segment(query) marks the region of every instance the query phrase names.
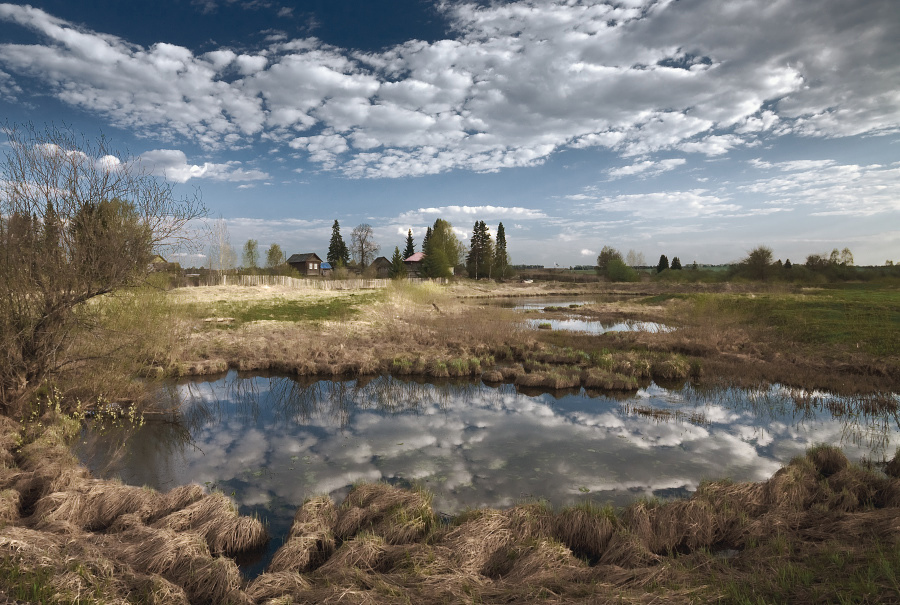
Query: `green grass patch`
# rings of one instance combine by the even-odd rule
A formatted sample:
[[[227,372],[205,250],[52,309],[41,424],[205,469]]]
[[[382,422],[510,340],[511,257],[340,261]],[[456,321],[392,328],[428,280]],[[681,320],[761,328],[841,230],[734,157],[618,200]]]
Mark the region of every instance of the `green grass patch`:
[[[764,294],[748,296],[704,294],[695,296],[695,311],[731,314],[746,323],[774,328],[791,341],[813,345],[840,346],[859,349],[871,355],[884,356],[900,355],[900,291],[893,289],[861,287],[870,285],[861,283],[860,287],[819,289],[802,294]]]
[[[34,570],[24,568],[19,561],[7,555],[0,562],[0,583],[6,595],[14,599],[31,603],[45,603],[58,602],[54,597],[55,591],[50,582],[54,575],[54,570],[50,568],[40,567]],[[82,603],[88,601],[76,601]]]
[[[872,549],[849,549],[836,544],[827,544],[805,557],[792,556],[780,552],[770,542],[758,548],[775,551],[751,569],[749,575],[738,574],[726,583],[723,603],[767,603],[825,602],[832,603],[876,603],[893,601],[900,592],[898,577],[900,566],[900,545],[875,544]]]
[[[242,324],[257,321],[273,321],[292,322],[338,320],[350,319],[359,313],[359,308],[378,299],[379,293],[367,293],[365,294],[355,294],[312,302],[296,301],[259,301],[243,302],[219,301],[210,306],[194,305],[193,313],[199,317],[229,317],[235,320],[229,324],[214,324],[221,327],[235,327]]]

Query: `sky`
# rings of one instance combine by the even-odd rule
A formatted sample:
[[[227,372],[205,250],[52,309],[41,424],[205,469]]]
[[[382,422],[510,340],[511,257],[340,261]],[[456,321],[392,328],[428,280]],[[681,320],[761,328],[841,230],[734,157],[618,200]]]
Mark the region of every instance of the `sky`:
[[[802,262],[807,255],[849,246],[858,265],[900,261],[900,3],[895,0],[529,0],[520,2],[445,0],[312,0],[298,4],[275,0],[36,0],[31,3],[0,3],[0,116],[10,123],[65,124],[90,138],[105,136],[127,158],[173,183],[178,194],[201,193],[210,217],[224,219],[236,250],[252,237],[263,251],[276,242],[286,253],[315,252],[324,258],[335,219],[347,241],[354,226],[368,222],[388,258],[411,228],[418,248],[426,228],[439,217],[449,221],[466,242],[476,221],[504,225],[512,263],[554,266],[593,264],[603,245],[642,253],[650,265],[661,255],[713,265],[738,260],[759,244],[772,247],[776,258]],[[182,265],[203,264],[204,257],[185,255]]]

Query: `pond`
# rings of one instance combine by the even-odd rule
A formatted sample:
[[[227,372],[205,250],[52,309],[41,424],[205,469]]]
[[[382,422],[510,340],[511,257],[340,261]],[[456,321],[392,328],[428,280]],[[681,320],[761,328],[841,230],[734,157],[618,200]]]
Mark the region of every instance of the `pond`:
[[[610,332],[635,331],[641,331],[654,333],[671,331],[673,328],[660,323],[643,321],[627,320],[616,322],[603,322],[599,321],[573,318],[566,319],[526,319],[526,325],[533,329],[545,329],[600,334]]]
[[[470,507],[507,507],[529,499],[545,499],[558,508],[586,499],[622,505],[638,497],[689,496],[703,479],[763,480],[815,443],[839,444],[851,460],[890,458],[900,441],[897,414],[864,415],[857,400],[772,387],[764,390],[703,390],[687,385],[669,390],[653,384],[630,395],[607,396],[580,390],[563,394],[523,394],[512,385],[489,387],[480,382],[432,383],[384,377],[361,381],[300,381],[285,377],[244,376],[232,371],[222,378],[173,381],[160,390],[161,400],[180,409],[178,422],[149,421],[129,435],[125,429],[88,427],[76,446],[76,455],[97,475],[164,490],[193,481],[231,496],[243,514],[255,514],[266,521],[273,539],[259,560],[244,562],[248,575],[260,573],[288,531],[295,510],[308,497],[325,493],[340,501],[354,482],[383,480],[400,486],[421,485],[434,493],[434,510],[451,515]],[[838,419],[829,410],[855,412]],[[899,403],[897,395],[887,395],[890,404]]]

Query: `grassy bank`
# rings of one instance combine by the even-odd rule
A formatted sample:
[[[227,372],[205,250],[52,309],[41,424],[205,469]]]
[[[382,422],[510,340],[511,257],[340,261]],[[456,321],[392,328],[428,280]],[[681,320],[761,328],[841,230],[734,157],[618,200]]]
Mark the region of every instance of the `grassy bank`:
[[[413,603],[604,602],[745,603],[894,602],[900,599],[900,455],[881,470],[851,464],[837,448],[816,446],[762,483],[705,482],[689,500],[639,500],[620,510],[586,503],[555,510],[540,502],[522,503],[507,510],[477,509],[448,520],[436,514],[427,491],[403,490],[383,484],[357,484],[340,505],[323,496],[306,501],[297,511],[292,528],[262,576],[242,579],[232,557],[266,543],[265,530],[257,520],[237,515],[227,497],[190,485],[164,493],[91,478],[66,447],[78,429],[78,420],[53,412],[24,424],[0,417],[2,522],[0,529],[0,591],[16,599],[49,603]]]
[[[155,365],[155,375],[191,375],[216,373],[228,369],[281,371],[288,374],[334,376],[378,374],[481,377],[491,382],[506,381],[525,387],[552,389],[582,387],[604,390],[633,390],[651,380],[692,380],[723,384],[783,383],[806,388],[826,388],[846,394],[900,389],[900,296],[895,289],[867,285],[841,288],[799,289],[782,285],[616,284],[614,288],[582,285],[566,292],[567,296],[623,295],[628,299],[591,303],[574,308],[550,308],[528,317],[554,318],[573,313],[607,321],[625,318],[659,321],[677,329],[665,333],[612,333],[596,336],[523,328],[520,314],[490,303],[504,297],[559,293],[557,285],[533,286],[464,283],[449,287],[400,283],[376,293],[329,293],[231,287],[181,289],[169,294],[174,324],[183,326],[184,336],[170,348],[167,361]]]

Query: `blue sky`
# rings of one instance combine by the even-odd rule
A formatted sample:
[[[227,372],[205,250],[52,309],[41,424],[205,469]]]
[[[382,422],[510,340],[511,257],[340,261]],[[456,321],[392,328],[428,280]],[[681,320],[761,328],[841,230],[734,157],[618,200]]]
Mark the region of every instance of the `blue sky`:
[[[0,114],[11,122],[64,122],[91,137],[103,134],[188,194],[198,187],[212,216],[225,218],[235,248],[254,237],[263,249],[275,241],[287,252],[326,251],[333,220],[338,219],[346,239],[356,224],[369,222],[387,256],[412,228],[418,244],[426,227],[439,217],[450,221],[466,240],[475,221],[504,222],[512,262],[564,266],[593,263],[603,245],[642,252],[651,264],[662,255],[710,264],[737,260],[758,244],[770,245],[778,258],[802,261],[807,254],[850,246],[858,265],[900,261],[900,4],[894,0],[665,0],[480,2],[405,0],[322,0],[293,4],[278,0],[38,1],[0,5]]]

